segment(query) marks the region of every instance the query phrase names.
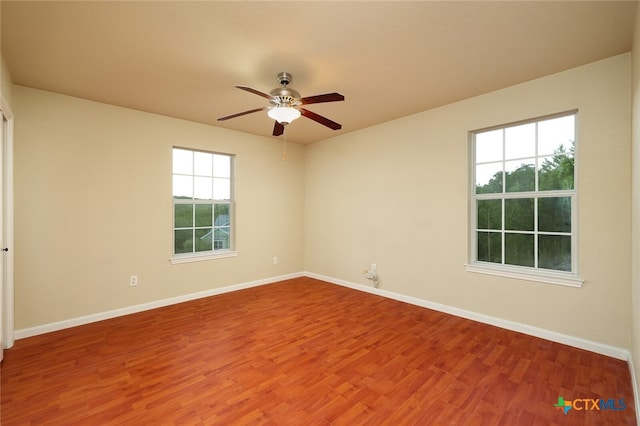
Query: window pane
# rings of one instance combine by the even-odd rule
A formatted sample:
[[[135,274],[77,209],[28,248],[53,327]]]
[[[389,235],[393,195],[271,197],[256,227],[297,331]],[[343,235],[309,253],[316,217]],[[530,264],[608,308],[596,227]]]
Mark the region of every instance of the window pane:
[[[481,165],[477,165],[475,168],[476,190],[476,194],[495,193],[499,193],[503,192],[502,183],[502,162],[498,163],[493,163]]]
[[[191,199],[193,196],[193,179],[191,176],[173,175],[173,199]]]
[[[571,232],[571,197],[547,197],[538,199],[538,230],[544,232]]]
[[[215,220],[214,224],[215,228],[214,233],[214,247],[216,250],[223,249],[230,249],[230,206],[227,204],[216,204],[214,210]]]
[[[534,236],[531,234],[515,234],[505,233],[505,264],[532,267],[535,265],[534,260]]]
[[[505,199],[505,229],[509,230],[528,231],[534,231],[534,198],[517,198],[515,199]]]
[[[229,205],[225,204],[216,204],[214,207],[214,226],[218,227],[223,226],[229,226],[230,222]]]
[[[213,200],[231,200],[231,183],[230,179],[224,178],[213,178]]]
[[[520,160],[516,161],[506,162],[505,166],[506,192],[530,192],[535,190],[535,167],[533,159],[529,162],[524,162]]]
[[[226,249],[230,249],[230,229],[227,225],[227,227],[216,228],[214,232],[214,250]]]
[[[200,200],[212,200],[212,179],[209,177],[194,177],[194,198]]]
[[[212,226],[213,214],[212,215],[213,207],[211,204],[195,204],[195,227],[201,227]]]
[[[201,176],[212,176],[213,160],[213,155],[209,153],[199,152],[194,152],[194,174]]]
[[[218,177],[222,177],[231,178],[231,157],[224,155],[213,155],[213,162],[214,176]]]
[[[206,251],[212,251],[212,228],[206,228],[204,229],[195,229],[195,252]]]
[[[541,158],[539,172],[539,191],[552,190],[570,190],[574,188],[574,156],[570,153],[560,153],[552,156]]]
[[[483,229],[502,230],[502,200],[477,200],[477,229]]]
[[[575,115],[561,117],[538,122],[538,156],[555,154],[563,146],[566,150],[575,143]]]
[[[502,263],[501,233],[495,232],[477,232],[477,260],[481,261],[497,263]]]
[[[527,158],[535,156],[535,123],[530,123],[522,125],[510,127],[505,129],[505,159]]]
[[[544,235],[539,235],[539,266],[540,268],[564,271],[571,271],[571,236]]]
[[[173,174],[193,174],[193,152],[188,150],[177,149],[173,148]]]
[[[177,254],[185,253],[189,253],[193,252],[193,233],[192,229],[187,230],[174,230],[174,252]]]
[[[501,129],[475,134],[475,163],[481,163],[493,161],[498,161],[503,159],[503,130]]]
[[[180,228],[189,227],[193,226],[193,204],[174,204],[174,228]]]

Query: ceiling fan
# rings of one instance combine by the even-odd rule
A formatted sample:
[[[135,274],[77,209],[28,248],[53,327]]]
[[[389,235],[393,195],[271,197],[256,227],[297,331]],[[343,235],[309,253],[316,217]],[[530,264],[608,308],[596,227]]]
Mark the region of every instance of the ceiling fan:
[[[319,95],[306,97],[302,97],[298,91],[287,87],[292,82],[292,75],[286,72],[282,72],[277,75],[277,79],[282,86],[272,90],[267,94],[246,86],[234,86],[240,89],[260,96],[269,100],[270,106],[250,110],[219,118],[218,121],[222,121],[260,111],[266,110],[269,117],[275,120],[273,132],[273,136],[281,136],[284,132],[284,126],[289,124],[302,115],[318,123],[335,130],[341,129],[342,125],[327,118],[301,107],[303,105],[340,101],[345,100],[344,96],[338,93],[330,93]]]

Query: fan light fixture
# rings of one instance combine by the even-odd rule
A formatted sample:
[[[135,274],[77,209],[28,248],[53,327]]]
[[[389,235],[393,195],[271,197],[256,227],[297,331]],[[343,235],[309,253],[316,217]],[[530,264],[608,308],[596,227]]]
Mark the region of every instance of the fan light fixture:
[[[273,119],[282,124],[288,124],[301,116],[301,112],[297,109],[287,106],[282,107],[277,107],[271,108],[268,112],[268,116]]]

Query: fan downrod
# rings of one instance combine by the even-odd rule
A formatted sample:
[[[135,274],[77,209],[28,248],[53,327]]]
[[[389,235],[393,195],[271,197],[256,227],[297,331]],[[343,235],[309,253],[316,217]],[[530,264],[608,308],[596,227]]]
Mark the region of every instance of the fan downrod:
[[[286,72],[282,72],[277,75],[277,79],[280,84],[286,87],[287,85],[291,83],[292,79],[292,75]]]

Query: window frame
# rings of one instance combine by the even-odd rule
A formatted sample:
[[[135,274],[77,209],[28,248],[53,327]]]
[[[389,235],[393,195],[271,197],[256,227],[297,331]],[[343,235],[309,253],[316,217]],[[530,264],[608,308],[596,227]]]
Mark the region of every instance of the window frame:
[[[468,261],[465,265],[465,269],[470,272],[573,287],[581,287],[584,282],[578,275],[578,196],[579,192],[578,175],[578,122],[579,118],[578,109],[562,112],[480,129],[473,130],[468,133],[468,159],[469,179],[468,202],[469,211],[468,236]],[[476,135],[494,130],[505,130],[509,128],[574,115],[574,171],[573,190],[552,190],[540,191],[538,187],[538,176],[540,163],[547,155],[539,155],[536,141],[535,160],[535,187],[533,191],[509,192],[505,190],[505,180],[503,175],[503,188],[501,192],[495,193],[476,194]],[[537,228],[538,214],[538,199],[549,197],[571,197],[571,271],[564,271],[540,268],[535,261],[538,257],[538,236],[549,234]],[[505,259],[507,255],[504,250],[505,236],[509,233],[505,226],[504,209],[505,200],[518,199],[525,199],[530,198],[534,200],[534,228],[530,233],[534,238],[534,267],[505,264]],[[501,263],[478,260],[477,234],[480,230],[477,225],[477,201],[491,199],[502,200],[502,215],[500,232],[502,250]],[[504,144],[505,140],[503,132],[502,172],[505,172],[505,163],[512,160],[505,158]]]
[[[171,229],[172,231],[170,264],[178,264],[233,257],[238,255],[235,245],[236,226],[235,225],[235,165],[236,159],[234,154],[225,153],[181,146],[172,146],[171,153],[172,167],[171,165],[172,187],[171,195],[172,203],[172,222]],[[179,173],[175,173],[173,166],[174,150],[182,150],[189,151],[193,153],[202,153],[229,157],[230,163],[229,177],[230,183],[230,190],[229,199],[221,200],[200,200],[193,198],[187,201],[175,198],[173,184],[173,177],[176,175],[188,176],[190,174]],[[176,227],[176,204],[194,205],[211,205],[214,212],[216,205],[229,205],[229,248],[221,249],[215,249],[215,234],[216,228],[215,221],[211,222],[212,244],[212,250],[200,251],[194,251],[186,253],[175,253],[175,241]],[[199,228],[195,223],[190,227],[184,227],[196,230]],[[190,175],[194,177],[201,177],[193,172]],[[218,178],[213,171],[212,180]]]

